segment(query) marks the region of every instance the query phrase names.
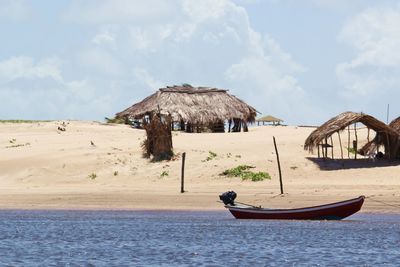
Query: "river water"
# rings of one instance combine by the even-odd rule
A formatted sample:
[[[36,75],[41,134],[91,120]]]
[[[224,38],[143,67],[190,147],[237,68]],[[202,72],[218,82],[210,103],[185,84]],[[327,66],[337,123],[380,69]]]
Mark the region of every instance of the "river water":
[[[113,211],[17,211],[0,211],[0,266],[400,266],[400,215],[356,214],[343,221],[274,221],[236,220],[226,211],[217,212]]]

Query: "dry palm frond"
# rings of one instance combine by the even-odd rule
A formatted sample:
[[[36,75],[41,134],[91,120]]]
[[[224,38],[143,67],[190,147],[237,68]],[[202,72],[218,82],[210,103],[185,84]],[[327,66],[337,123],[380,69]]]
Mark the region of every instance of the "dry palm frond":
[[[250,106],[235,96],[227,93],[227,90],[205,87],[193,87],[188,85],[161,88],[155,93],[121,112],[116,114],[117,117],[126,117],[134,119],[141,118],[148,114],[153,114],[158,113],[171,117],[173,121],[180,121],[189,122],[193,124],[206,124],[225,120],[235,118],[248,122],[253,122],[257,113],[256,109]]]
[[[371,129],[377,132],[377,136],[381,136],[380,140],[385,147],[385,151],[390,151],[389,159],[397,155],[398,146],[400,138],[400,134],[389,126],[373,117],[369,115],[362,113],[348,112],[344,112],[326,122],[311,133],[306,140],[304,145],[304,149],[311,151],[319,145],[324,139],[329,137],[335,133],[343,130],[350,125],[358,122],[362,123]]]
[[[378,145],[384,145],[386,140],[387,143],[387,138],[385,134],[380,132],[378,132],[373,140],[370,141],[362,147],[358,152],[362,155],[367,155],[376,152],[377,150]],[[400,135],[400,116],[389,123],[388,127],[395,131],[396,132]]]
[[[150,123],[144,125],[144,129],[146,130],[146,139],[142,142],[143,157],[149,158],[152,154],[154,161],[164,160],[168,160],[173,157],[172,144],[171,126],[171,122],[169,118],[167,118],[163,121],[157,114],[151,121]]]
[[[279,122],[277,123],[284,121],[280,119],[272,116],[270,115],[269,115],[256,119],[256,121],[263,122]]]

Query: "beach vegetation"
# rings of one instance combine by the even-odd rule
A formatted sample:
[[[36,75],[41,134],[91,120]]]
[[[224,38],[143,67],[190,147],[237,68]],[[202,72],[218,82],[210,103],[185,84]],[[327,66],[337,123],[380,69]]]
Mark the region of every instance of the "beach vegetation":
[[[97,174],[96,173],[92,173],[88,175],[88,178],[92,179],[90,180],[95,180],[97,178]]]
[[[348,152],[350,152],[352,154],[356,154],[356,150],[354,148],[350,147],[347,148]]]
[[[299,167],[296,166],[291,166],[290,169],[295,170]]]
[[[109,118],[105,117],[106,124],[107,123],[122,124],[127,124],[127,120],[126,120],[123,118],[119,118],[115,117],[113,118]]]
[[[208,161],[210,161],[216,158],[217,156],[217,154],[215,152],[211,151],[209,151],[209,153],[206,159],[204,160],[203,161],[203,162]]]
[[[45,122],[51,122],[51,120],[0,120],[0,123],[30,123]]]
[[[24,144],[17,144],[15,143],[16,139],[12,139],[14,140],[12,143],[10,139],[10,143],[13,145],[7,146],[5,147],[7,148],[14,148],[19,147],[28,146],[31,144],[28,142]]]
[[[160,178],[162,178],[168,176],[169,176],[169,172],[168,171],[164,171],[160,174]]]
[[[271,176],[266,172],[253,172],[248,169],[255,168],[254,166],[244,165],[240,165],[234,168],[228,169],[224,171],[220,174],[221,176],[234,177],[239,177],[243,180],[260,181],[264,180],[265,179],[271,179]]]
[[[114,171],[113,175],[114,173],[114,176],[116,176],[118,175],[118,171]]]

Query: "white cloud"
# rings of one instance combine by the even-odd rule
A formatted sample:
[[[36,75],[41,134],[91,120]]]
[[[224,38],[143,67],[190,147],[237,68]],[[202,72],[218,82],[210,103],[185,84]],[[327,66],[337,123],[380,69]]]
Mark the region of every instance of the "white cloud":
[[[141,22],[152,23],[158,20],[164,20],[171,12],[174,8],[176,1],[152,0],[94,0],[90,1],[79,1],[74,3],[66,12],[65,17],[69,20],[86,23],[98,24],[101,23],[118,23]]]
[[[156,89],[164,87],[165,85],[164,83],[155,79],[146,69],[142,68],[134,68],[133,70],[133,74],[135,78],[135,80],[143,84],[149,91],[153,91]]]
[[[263,42],[265,51],[268,51],[269,56],[275,67],[280,69],[283,72],[294,73],[299,72],[303,72],[307,70],[305,67],[298,63],[293,60],[290,54],[284,51],[280,46],[276,40],[267,35],[266,37],[265,35]]]
[[[129,30],[129,39],[130,37],[129,43],[131,44],[132,48],[136,50],[140,50],[144,53],[153,52],[157,51],[163,44],[166,39],[170,37],[175,26],[166,24],[168,25],[154,25],[146,27],[147,28],[141,27],[131,27]]]
[[[187,0],[183,0],[183,12],[187,15],[193,20],[199,23],[203,21],[221,18],[225,15],[231,4],[229,0],[202,0],[201,2],[197,1]]]
[[[388,91],[392,90],[400,84],[400,55],[397,50],[400,46],[400,6],[394,6],[396,7],[368,8],[347,22],[344,26],[340,34],[339,39],[353,48],[356,53],[355,57],[349,61],[338,64],[336,71],[338,79],[342,82],[347,91],[363,95],[365,95],[379,91],[384,90]]]
[[[30,13],[30,10],[28,6],[25,1],[21,0],[2,0],[0,4],[0,20],[21,21],[22,21],[29,17]]]
[[[305,67],[295,61],[290,54],[281,47],[278,41],[271,36],[259,33],[251,26],[246,10],[232,1],[224,0],[191,1],[180,0],[121,1],[89,1],[77,2],[69,9],[66,16],[71,20],[81,23],[87,23],[85,32],[91,32],[91,37],[85,37],[77,45],[65,64],[56,66],[58,71],[51,72],[51,63],[44,60],[37,63],[31,58],[15,60],[13,71],[7,66],[2,69],[0,63],[0,76],[4,73],[15,81],[24,76],[17,73],[34,73],[35,80],[32,85],[39,84],[38,78],[48,76],[55,80],[56,84],[48,85],[44,90],[54,89],[47,98],[38,87],[32,97],[42,97],[42,101],[57,103],[68,102],[64,105],[66,117],[81,113],[99,116],[100,112],[117,112],[132,104],[131,100],[139,100],[158,88],[168,85],[185,83],[226,88],[261,111],[287,117],[305,104],[305,93],[296,76],[305,71]],[[103,103],[96,108],[92,103]],[[60,74],[62,66],[64,77]],[[12,86],[22,87],[16,83]],[[36,69],[29,72],[25,69]],[[99,117],[109,116],[108,113]],[[11,88],[9,83],[6,88]]]
[[[101,31],[103,32],[99,32],[92,40],[92,42],[99,45],[102,44],[109,44],[107,45],[115,46],[115,38],[113,34],[111,32],[107,31]]]
[[[64,119],[66,118],[79,119],[101,118],[114,112],[112,107],[115,100],[113,94],[118,93],[118,89],[113,92],[104,92],[100,89],[103,81],[99,82],[88,79],[78,80],[68,80],[64,78],[62,74],[60,60],[56,58],[47,58],[37,61],[33,58],[20,56],[8,59],[0,63],[0,99],[5,99],[8,101],[3,101],[0,109],[2,118],[53,119]]]
[[[32,79],[37,78],[44,78],[49,77],[57,81],[61,81],[62,79],[59,68],[61,64],[61,60],[55,57],[43,59],[35,64],[33,58],[24,56],[19,56],[17,57],[13,57],[6,60],[0,62],[0,76],[1,80],[6,81],[11,81],[20,78],[28,78]]]
[[[103,75],[118,76],[123,75],[124,71],[124,67],[120,60],[119,60],[111,53],[101,48],[97,47],[95,48],[87,49],[82,52],[79,57],[79,63],[86,67],[86,71],[94,71],[98,73]]]

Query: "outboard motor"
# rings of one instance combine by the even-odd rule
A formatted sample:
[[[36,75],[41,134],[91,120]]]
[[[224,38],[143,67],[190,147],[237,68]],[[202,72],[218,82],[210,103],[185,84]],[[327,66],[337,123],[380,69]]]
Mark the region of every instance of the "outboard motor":
[[[234,201],[237,196],[236,192],[232,191],[228,191],[220,195],[219,196],[220,200],[226,205],[230,205],[235,206]]]

